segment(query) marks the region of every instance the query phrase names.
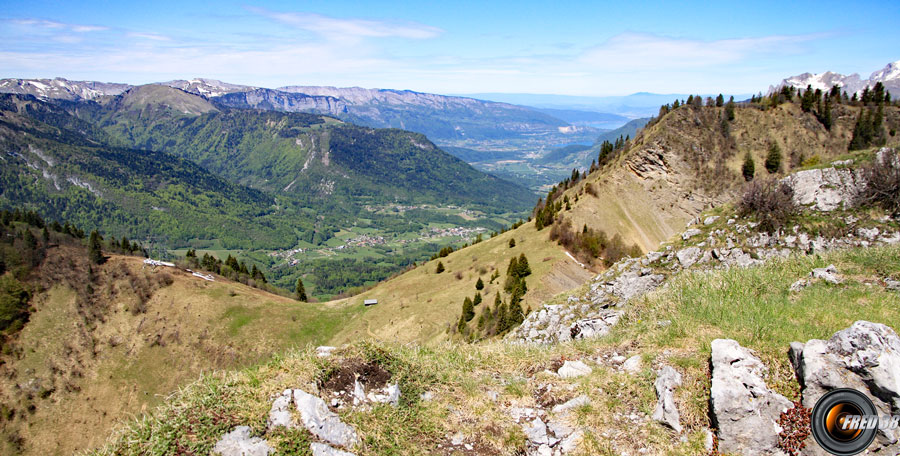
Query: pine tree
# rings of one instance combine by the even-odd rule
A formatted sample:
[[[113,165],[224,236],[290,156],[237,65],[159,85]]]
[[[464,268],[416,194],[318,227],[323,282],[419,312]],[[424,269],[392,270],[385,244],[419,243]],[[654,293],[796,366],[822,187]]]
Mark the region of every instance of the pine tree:
[[[476,293],[473,300],[473,306],[477,306],[481,303],[483,299],[481,294],[479,293],[481,292],[476,292]]]
[[[475,285],[475,289],[477,290],[481,290],[484,289],[484,285],[483,280],[479,277]]]
[[[508,244],[509,248],[514,248],[516,245],[515,239],[513,238],[511,238]]]
[[[94,264],[102,264],[105,260],[102,253],[101,240],[99,233],[95,230],[93,230],[90,235],[89,242],[89,260]]]
[[[782,154],[780,148],[777,144],[773,142],[770,146],[764,165],[767,171],[771,174],[775,173],[780,172],[781,168],[782,158]]]
[[[302,278],[298,278],[296,284],[295,293],[298,300],[302,302],[307,302],[308,300],[307,294],[306,294],[304,285],[302,281]]]
[[[745,158],[742,167],[742,174],[745,180],[746,181],[750,181],[754,178],[755,172],[755,163],[752,157],[749,152],[745,156]]]
[[[733,95],[725,106],[725,111],[726,117],[728,121],[733,121],[735,118],[735,105],[733,101]]]
[[[723,107],[724,105],[724,96],[720,93],[716,98],[715,102],[716,107]]]
[[[466,322],[471,321],[474,317],[475,313],[474,312],[474,305],[472,300],[468,296],[464,300],[462,308],[462,316]]]
[[[436,267],[436,273],[439,274],[445,271],[445,268],[443,264],[439,261]]]
[[[46,226],[45,226],[42,231],[42,239],[45,245],[49,242],[50,237],[49,232]]]
[[[122,250],[131,250],[131,242],[128,240],[127,236],[123,236],[122,240],[120,245]]]
[[[523,252],[518,259],[517,272],[517,276],[521,278],[530,275],[532,272],[529,265],[528,261]]]

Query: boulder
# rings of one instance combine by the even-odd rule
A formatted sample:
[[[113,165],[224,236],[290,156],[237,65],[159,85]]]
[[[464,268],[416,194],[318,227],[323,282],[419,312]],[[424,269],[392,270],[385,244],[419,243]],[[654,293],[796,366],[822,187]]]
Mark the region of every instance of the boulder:
[[[555,405],[552,409],[553,413],[562,415],[568,413],[572,410],[579,407],[591,404],[590,398],[586,395],[583,394],[581,395],[569,400],[562,404]]]
[[[642,365],[641,355],[634,355],[626,360],[622,365],[622,369],[627,372],[633,374],[640,372]]]
[[[703,222],[706,226],[710,225],[716,222],[720,217],[718,216],[710,216],[706,218],[705,218]]]
[[[292,421],[291,413],[290,411],[293,399],[293,395],[292,390],[288,389],[274,400],[269,413],[268,421],[268,429],[272,429],[276,427],[281,426],[288,428],[292,428],[296,427]]]
[[[217,454],[223,456],[267,456],[271,453],[275,453],[275,449],[269,446],[267,441],[257,437],[251,437],[251,430],[249,426],[238,426],[232,431],[224,435],[216,444],[213,449],[213,454]]]
[[[341,421],[338,415],[330,411],[326,404],[322,399],[298,389],[293,390],[294,401],[301,418],[302,423],[314,436],[329,443],[347,448],[351,448],[359,442],[355,429]]]
[[[588,366],[582,361],[567,361],[558,369],[557,373],[564,379],[581,377],[582,376],[588,375],[592,372],[592,368]]]
[[[804,344],[791,343],[791,358],[802,388],[803,406],[812,407],[820,397],[829,391],[838,388],[852,388],[864,393],[871,399],[880,415],[897,414],[900,409],[900,338],[894,330],[882,324],[858,320],[849,328],[837,332],[828,341],[813,339]],[[893,454],[900,452],[900,430],[879,430],[870,450]]]
[[[676,257],[683,268],[688,268],[699,260],[701,256],[702,252],[699,247],[693,246],[695,247],[689,247],[681,250],[676,253]]]
[[[311,443],[310,447],[313,456],[356,456],[352,453],[336,449],[326,444],[320,443]]]
[[[844,281],[838,276],[838,272],[833,264],[823,268],[814,268],[810,275],[814,278],[822,279],[830,283],[835,284],[839,284]]]
[[[655,382],[655,387],[658,399],[656,407],[652,416],[655,420],[670,427],[678,433],[681,433],[682,427],[680,424],[680,415],[674,400],[674,389],[681,385],[682,379],[681,375],[675,369],[670,366],[664,366],[657,372],[657,378]]]
[[[717,339],[711,342],[711,357],[712,373],[710,402],[713,424],[718,433],[719,451],[724,454],[761,455],[778,455],[783,454],[778,447],[778,434],[783,430],[777,423],[782,413],[792,406],[791,402],[768,388],[763,378],[768,370],[750,350],[740,346],[735,340]]]
[[[702,233],[701,229],[691,228],[693,229],[689,229],[682,233],[682,239],[685,240],[689,239],[693,237]]]
[[[618,321],[621,314],[620,312],[609,310],[604,310],[598,314],[598,317],[577,320],[569,329],[570,333],[572,339],[586,339],[604,336],[609,333],[609,331]]]

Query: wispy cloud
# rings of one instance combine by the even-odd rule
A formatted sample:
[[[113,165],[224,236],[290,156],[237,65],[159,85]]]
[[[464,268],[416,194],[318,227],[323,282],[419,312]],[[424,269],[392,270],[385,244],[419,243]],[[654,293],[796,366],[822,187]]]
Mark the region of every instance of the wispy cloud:
[[[46,20],[34,19],[15,19],[8,21],[16,25],[39,29],[45,29],[83,33],[109,30],[108,27],[92,25],[72,24]]]
[[[163,42],[172,41],[172,38],[167,36],[153,33],[130,32],[126,35],[130,37],[154,41],[159,41]]]
[[[383,38],[394,37],[412,39],[425,39],[437,37],[444,31],[439,28],[414,22],[389,21],[355,18],[339,18],[308,12],[280,12],[254,7],[247,7],[251,12],[287,25],[312,32],[332,39],[351,38]]]
[[[578,59],[579,63],[620,70],[695,68],[705,66],[712,66],[739,62],[751,57],[773,53],[788,54],[803,52],[803,44],[823,37],[823,35],[780,35],[707,41],[693,39],[673,38],[644,33],[625,33],[614,36],[601,45],[586,50]]]

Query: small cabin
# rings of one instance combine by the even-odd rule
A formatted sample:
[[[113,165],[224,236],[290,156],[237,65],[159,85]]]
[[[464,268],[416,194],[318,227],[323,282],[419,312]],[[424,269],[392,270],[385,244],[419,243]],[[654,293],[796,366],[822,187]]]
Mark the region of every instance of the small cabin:
[[[364,306],[370,306],[378,304],[378,300],[376,299],[367,299],[365,300],[364,301]]]

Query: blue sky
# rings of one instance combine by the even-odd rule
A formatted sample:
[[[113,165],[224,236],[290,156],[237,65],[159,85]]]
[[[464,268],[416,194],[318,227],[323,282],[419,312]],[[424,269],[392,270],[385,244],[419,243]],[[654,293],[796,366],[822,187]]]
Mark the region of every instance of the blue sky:
[[[448,2],[298,1],[293,2],[169,1],[52,2],[37,0],[18,2],[4,0],[0,14],[0,77],[53,77],[135,83],[203,77],[266,87],[289,85],[328,85],[407,89],[448,94],[489,92],[582,95],[621,95],[642,91],[661,93],[748,93],[761,91],[785,77],[804,72],[860,73],[864,78],[900,56],[900,1],[845,2],[674,2],[559,2],[533,1]]]

